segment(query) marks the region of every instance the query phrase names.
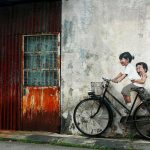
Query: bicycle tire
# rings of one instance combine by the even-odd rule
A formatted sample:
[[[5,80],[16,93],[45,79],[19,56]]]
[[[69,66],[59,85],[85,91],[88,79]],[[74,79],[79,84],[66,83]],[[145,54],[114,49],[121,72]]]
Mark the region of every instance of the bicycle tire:
[[[150,102],[144,102],[142,103],[136,108],[133,116],[134,120],[134,122],[136,129],[138,132],[143,138],[150,139]]]
[[[103,101],[102,101],[98,99],[88,98],[89,99],[85,99],[78,103],[74,110],[73,117],[75,125],[80,132],[87,136],[94,137],[100,136],[111,124],[113,119],[112,111],[109,105]]]

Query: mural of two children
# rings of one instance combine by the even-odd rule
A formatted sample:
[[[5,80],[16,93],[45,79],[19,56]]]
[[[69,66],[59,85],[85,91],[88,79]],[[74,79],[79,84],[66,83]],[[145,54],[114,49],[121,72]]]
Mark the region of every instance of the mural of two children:
[[[127,85],[123,88],[121,92],[124,98],[125,102],[127,105],[127,106],[131,107],[131,92],[133,88],[135,89],[141,87],[145,88],[145,84],[147,79],[147,75],[148,67],[146,63],[144,62],[140,62],[136,64],[136,67],[134,67],[131,63],[134,58],[129,52],[125,52],[121,54],[120,55],[119,57],[120,63],[123,67],[124,65],[124,71],[119,73],[113,80],[112,78],[112,82],[117,83],[121,82],[121,81],[127,77],[131,82],[131,83]],[[149,92],[145,89],[143,94],[145,98],[145,99],[150,98],[150,96]]]

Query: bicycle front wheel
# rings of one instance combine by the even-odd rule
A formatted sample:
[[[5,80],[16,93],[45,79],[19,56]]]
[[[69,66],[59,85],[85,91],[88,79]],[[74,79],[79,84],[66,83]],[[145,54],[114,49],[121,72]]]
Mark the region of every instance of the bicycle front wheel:
[[[136,109],[134,115],[134,120],[135,126],[137,130],[140,135],[147,139],[150,139],[150,102],[143,102],[145,103],[141,103]]]
[[[82,133],[87,136],[91,136],[94,137],[102,134],[108,127],[111,124],[112,120],[112,114],[111,110],[108,105],[103,102],[102,101],[90,98],[88,99],[86,99],[80,102],[75,108],[73,116],[74,122],[78,130]]]

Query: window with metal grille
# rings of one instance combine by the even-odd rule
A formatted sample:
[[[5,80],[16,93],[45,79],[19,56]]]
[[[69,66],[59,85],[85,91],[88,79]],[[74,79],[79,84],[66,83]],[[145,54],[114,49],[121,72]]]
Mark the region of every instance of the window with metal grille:
[[[24,36],[24,85],[27,86],[58,86],[58,81],[59,83],[58,76],[57,60],[58,52],[58,35],[41,35],[39,36]]]

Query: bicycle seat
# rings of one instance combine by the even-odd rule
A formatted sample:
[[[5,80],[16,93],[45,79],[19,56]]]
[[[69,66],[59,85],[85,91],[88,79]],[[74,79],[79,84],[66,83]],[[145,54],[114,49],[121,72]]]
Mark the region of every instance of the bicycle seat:
[[[130,89],[133,91],[140,92],[144,92],[144,88],[142,87],[135,87]]]

